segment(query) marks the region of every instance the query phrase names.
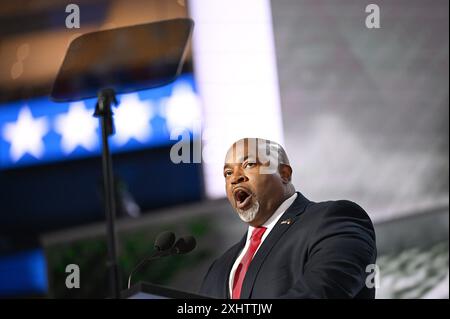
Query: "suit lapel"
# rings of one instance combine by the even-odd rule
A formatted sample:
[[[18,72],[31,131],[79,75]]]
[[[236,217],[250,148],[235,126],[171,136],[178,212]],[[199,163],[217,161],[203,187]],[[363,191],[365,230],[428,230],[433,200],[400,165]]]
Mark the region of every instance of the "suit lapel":
[[[246,274],[241,291],[241,299],[247,299],[250,297],[258,272],[267,256],[279,239],[295,221],[300,214],[304,211],[309,201],[299,192],[297,192],[297,198],[280,218],[277,223],[264,241],[251,262]]]

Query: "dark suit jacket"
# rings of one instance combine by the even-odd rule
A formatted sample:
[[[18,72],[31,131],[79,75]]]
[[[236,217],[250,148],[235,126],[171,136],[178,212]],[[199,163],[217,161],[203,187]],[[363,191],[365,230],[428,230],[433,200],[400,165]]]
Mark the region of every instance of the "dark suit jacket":
[[[375,288],[366,287],[366,279],[371,273],[366,271],[367,265],[376,263],[376,246],[374,229],[370,218],[362,208],[353,202],[344,200],[315,203],[306,199],[300,192],[297,198],[282,216],[257,251],[248,269],[241,291],[241,298],[375,298]],[[211,264],[200,289],[201,294],[216,298],[230,298],[228,286],[229,274],[235,260],[245,245],[246,234],[242,239]],[[281,223],[289,218],[291,223]]]

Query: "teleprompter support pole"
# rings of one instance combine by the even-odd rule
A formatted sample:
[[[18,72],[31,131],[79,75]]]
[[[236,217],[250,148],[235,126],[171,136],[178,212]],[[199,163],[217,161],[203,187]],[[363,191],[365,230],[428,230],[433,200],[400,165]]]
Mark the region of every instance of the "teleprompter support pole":
[[[102,142],[102,161],[105,211],[107,228],[107,236],[108,256],[107,265],[109,272],[111,297],[116,299],[120,297],[120,280],[118,263],[117,258],[117,238],[115,226],[116,206],[113,175],[112,162],[108,139],[109,136],[114,134],[113,112],[111,108],[113,104],[117,106],[117,102],[114,90],[110,89],[102,89],[98,94],[98,99],[95,111],[94,116],[98,118],[101,126]]]

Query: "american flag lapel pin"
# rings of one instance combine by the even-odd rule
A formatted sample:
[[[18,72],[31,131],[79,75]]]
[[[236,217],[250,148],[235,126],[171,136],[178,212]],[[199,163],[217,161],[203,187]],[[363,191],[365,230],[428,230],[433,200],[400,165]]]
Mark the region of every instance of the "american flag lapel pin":
[[[279,224],[287,224],[288,225],[292,223],[290,222],[292,222],[290,218],[287,219],[280,222],[282,223]]]

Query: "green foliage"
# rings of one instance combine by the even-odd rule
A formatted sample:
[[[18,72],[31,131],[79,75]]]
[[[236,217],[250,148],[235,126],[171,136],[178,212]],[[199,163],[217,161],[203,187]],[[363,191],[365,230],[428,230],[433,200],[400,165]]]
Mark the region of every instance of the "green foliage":
[[[145,281],[157,284],[170,286],[173,279],[183,271],[192,269],[211,258],[212,252],[209,248],[203,248],[202,242],[207,241],[207,237],[211,230],[212,224],[210,219],[206,217],[199,217],[188,220],[184,223],[158,225],[149,227],[143,227],[118,234],[119,254],[119,264],[121,271],[121,287],[126,288],[128,275],[136,264],[141,260],[152,253],[154,240],[159,233],[165,230],[172,230],[179,237],[190,233],[197,239],[198,244],[195,250],[189,254],[182,256],[175,256],[158,260],[150,263],[133,277],[133,283],[140,281]],[[47,255],[50,283],[50,298],[103,298],[108,297],[108,270],[106,265],[107,255],[106,237],[102,236],[97,236],[71,242],[64,242],[48,247],[46,251]],[[67,289],[65,285],[65,279],[67,275],[64,268],[69,264],[77,264],[80,268],[80,289]]]

